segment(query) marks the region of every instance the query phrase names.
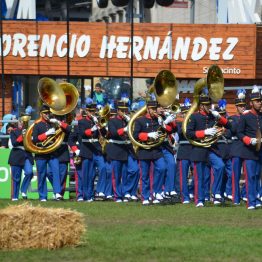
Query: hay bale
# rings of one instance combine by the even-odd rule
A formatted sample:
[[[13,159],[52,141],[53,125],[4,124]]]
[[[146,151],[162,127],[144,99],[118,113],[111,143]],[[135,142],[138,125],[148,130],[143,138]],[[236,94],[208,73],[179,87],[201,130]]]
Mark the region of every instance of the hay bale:
[[[36,207],[26,203],[26,204],[15,206],[10,206],[0,211],[0,249],[10,250],[14,250],[30,248],[40,248],[55,249],[67,246],[75,246],[80,244],[82,234],[85,232],[84,219],[81,213],[67,209],[59,208],[47,208],[38,206]]]

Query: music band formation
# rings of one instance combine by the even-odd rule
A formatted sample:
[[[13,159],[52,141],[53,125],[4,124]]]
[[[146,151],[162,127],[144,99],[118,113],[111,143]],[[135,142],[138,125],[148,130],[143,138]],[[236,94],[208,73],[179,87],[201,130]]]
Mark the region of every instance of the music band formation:
[[[18,127],[11,132],[10,137],[12,148],[9,159],[12,175],[12,200],[18,200],[20,191],[23,198],[27,198],[27,191],[33,175],[33,165],[35,160],[37,171],[39,201],[47,201],[47,177],[52,184],[55,200],[63,199],[70,157],[70,150],[73,154],[76,177],[76,200],[91,202],[97,199],[110,200],[117,202],[141,201],[143,205],[167,203],[179,199],[184,205],[194,201],[196,207],[205,207],[205,202],[210,201],[215,205],[221,205],[226,199],[232,201],[232,205],[238,205],[243,198],[249,210],[261,207],[262,191],[260,174],[262,162],[261,138],[262,118],[262,99],[260,90],[255,86],[248,100],[244,90],[238,90],[235,100],[236,114],[228,117],[226,110],[226,101],[222,99],[224,79],[220,68],[214,65],[209,68],[207,78],[200,79],[195,86],[192,105],[188,99],[181,106],[176,102],[177,88],[176,79],[170,71],[164,70],[157,75],[150,90],[155,96],[157,100],[147,100],[146,105],[135,112],[130,112],[126,99],[116,101],[115,109],[107,105],[98,111],[96,103],[88,104],[71,124],[70,118],[78,100],[78,92],[73,85],[65,83],[58,85],[52,79],[44,78],[39,81],[38,88],[42,103],[40,110],[40,118],[28,127],[29,116],[21,116]],[[241,192],[240,183],[242,171],[244,175],[245,182]],[[21,175],[23,169],[25,176],[21,185]],[[96,188],[94,184],[98,169],[98,178]],[[190,184],[188,177],[192,173]],[[179,184],[174,182],[179,179]],[[250,109],[246,110],[248,104]]]

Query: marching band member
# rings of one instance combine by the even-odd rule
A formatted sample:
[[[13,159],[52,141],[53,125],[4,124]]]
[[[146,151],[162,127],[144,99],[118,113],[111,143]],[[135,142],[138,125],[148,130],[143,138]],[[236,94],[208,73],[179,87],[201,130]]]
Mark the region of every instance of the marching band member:
[[[106,180],[106,166],[105,159],[104,155],[102,151],[102,147],[99,141],[99,138],[105,137],[107,133],[107,131],[105,127],[101,127],[98,122],[96,115],[97,104],[93,103],[92,103],[89,108],[90,116],[93,122],[96,126],[93,126],[92,136],[93,142],[91,142],[91,144],[93,148],[93,162],[94,166],[93,170],[94,174],[93,173],[92,179],[95,179],[95,167],[97,167],[99,175],[98,176],[98,180],[96,188],[97,196],[103,200],[105,196]],[[96,131],[95,127],[97,127]]]
[[[247,209],[251,210],[261,206],[261,201],[257,198],[259,193],[258,190],[257,185],[261,175],[257,173],[258,169],[259,161],[259,152],[255,150],[258,142],[257,137],[256,139],[257,131],[261,133],[262,127],[262,119],[260,114],[260,110],[262,105],[262,99],[261,94],[258,88],[255,85],[250,96],[250,104],[251,110],[241,116],[237,131],[237,135],[240,140],[244,142],[244,150],[240,151],[240,155],[244,160],[244,172],[246,184],[247,198]]]
[[[72,125],[72,127],[68,140],[68,144],[72,151],[74,156],[74,159],[77,159],[77,161],[74,161],[74,163],[76,174],[75,178],[76,186],[76,198],[77,202],[81,202],[84,200],[83,185],[82,164],[82,162],[80,156],[80,149],[82,141],[82,140],[79,134],[78,124],[79,123],[77,122],[86,117],[86,113],[83,109],[76,117],[75,120],[76,120],[74,125]]]
[[[127,103],[121,100],[117,102],[117,115],[109,120],[108,125],[108,130],[109,142],[106,149],[107,160],[111,162],[112,170],[112,182],[115,202],[122,202],[126,192],[124,186],[127,180],[127,167],[129,151],[129,146],[130,142],[128,139],[127,134],[128,128],[127,130],[128,119],[126,119],[125,115],[128,111]]]
[[[105,200],[113,200],[113,190],[112,179],[112,175],[113,169],[112,168],[111,159],[110,161],[106,155],[106,180],[105,185],[106,183],[105,192]],[[114,118],[116,116],[117,112],[117,110],[116,109],[111,107],[110,112],[110,119]],[[107,130],[108,130],[108,125],[106,126]],[[106,151],[107,153],[107,148]]]
[[[168,116],[164,116],[165,110],[162,106],[158,106],[157,110],[157,114],[160,116],[159,119],[159,124],[166,127],[168,125],[170,126],[170,130],[167,134],[167,138],[165,140],[161,145],[161,147],[163,155],[166,165],[166,170],[164,180],[164,185],[163,183],[164,188],[163,197],[168,199],[177,196],[176,189],[175,190],[176,172],[176,161],[174,155],[174,150],[172,145],[171,147],[171,135],[176,132],[177,128],[175,121],[174,121],[176,117],[174,114],[168,114]]]
[[[246,108],[246,98],[245,93],[247,92],[243,89],[241,89],[237,91],[237,97],[235,100],[235,104],[237,112],[236,114],[229,117],[229,118],[231,122],[232,142],[230,152],[230,154],[232,158],[232,200],[235,205],[240,205],[240,200],[241,196],[240,191],[240,186],[239,186],[241,175],[241,170],[243,162],[243,159],[239,156],[241,156],[241,151],[244,150],[244,145],[242,141],[238,139],[237,134],[237,127],[238,127],[241,115],[243,114]]]
[[[166,169],[162,151],[160,146],[159,146],[148,149],[140,148],[139,149],[137,154],[140,161],[141,172],[142,174],[142,205],[149,205],[150,189],[150,180],[149,176],[150,166],[152,162],[154,166],[153,185],[153,189],[155,197],[153,201],[154,204],[159,204],[163,199],[162,194],[162,186],[164,181],[164,177]],[[158,129],[160,126],[158,121],[158,117],[156,113],[157,107],[157,101],[147,101],[147,114],[137,119],[136,119],[134,131],[134,139],[143,142],[150,140],[156,141],[159,137]]]
[[[88,202],[94,202],[94,181],[95,177],[94,162],[94,156],[95,148],[93,144],[94,142],[98,142],[98,138],[94,138],[97,137],[98,127],[93,118],[94,118],[92,112],[94,112],[96,108],[96,104],[90,104],[86,106],[86,117],[78,121],[78,126],[79,136],[81,137],[80,152],[79,156],[81,157],[82,161],[82,167],[83,189],[83,195],[84,199]]]
[[[204,175],[208,159],[214,171],[214,181],[212,187],[212,192],[214,196],[214,204],[220,204],[222,200],[221,194],[220,193],[222,181],[222,176],[224,172],[224,165],[221,159],[214,151],[204,147],[192,145],[191,159],[194,163],[194,174],[195,190],[194,195],[196,207],[203,207],[205,199],[204,186]],[[215,121],[222,125],[225,125],[229,122],[223,117],[221,117],[217,111],[211,111],[211,100],[208,95],[207,90],[205,88],[199,98],[199,111],[191,115],[187,128],[186,134],[189,139],[201,139],[207,136],[213,136],[217,134],[217,130],[214,126]]]
[[[47,171],[47,167],[48,165],[53,175],[53,190],[55,195],[55,199],[58,200],[62,199],[61,192],[61,187],[59,173],[59,161],[57,157],[57,150],[48,154],[44,154],[40,153],[35,154],[36,165],[38,174],[38,189],[39,197],[40,201],[47,201],[47,187],[46,183]],[[40,143],[46,140],[50,135],[54,135],[56,131],[52,123],[49,122],[50,110],[49,106],[43,105],[40,110],[41,120],[34,125],[32,136],[33,134],[33,143],[35,144]]]
[[[232,134],[231,131],[231,127],[230,125],[230,129],[224,129],[223,136],[218,140],[216,144],[214,144],[215,150],[217,153],[221,158],[224,164],[224,173],[222,176],[222,182],[221,191],[220,193],[222,197],[225,197],[232,201],[232,164],[230,154],[230,146]],[[225,99],[220,99],[218,103],[217,111],[222,117],[227,118],[226,105],[227,103]]]
[[[182,122],[177,122],[178,131],[179,137],[179,145],[177,155],[177,161],[179,168],[180,180],[180,184],[181,200],[183,204],[187,204],[190,203],[189,191],[188,184],[188,175],[191,164],[190,155],[191,149],[192,151],[192,146],[188,140],[184,137],[182,130]],[[190,100],[186,98],[183,105],[181,107],[181,114],[183,118],[189,109],[191,105]]]
[[[25,132],[25,127],[20,117],[18,124],[18,128],[13,129],[10,134],[10,138],[12,147],[9,157],[8,163],[11,167],[12,179],[12,183],[11,198],[13,202],[19,199],[19,194],[21,179],[22,172],[24,169],[24,178],[22,182],[21,189],[22,198],[27,200],[27,191],[30,183],[33,176],[33,168],[34,160],[32,154],[24,149],[23,142],[23,132]],[[21,115],[22,118],[25,115]]]
[[[53,118],[49,119],[49,122],[54,124],[57,125],[62,128],[62,129],[65,134],[64,140],[61,145],[56,151],[56,155],[59,161],[59,172],[61,188],[61,193],[62,197],[64,195],[66,180],[68,172],[68,165],[70,161],[70,158],[68,146],[68,138],[71,131],[71,126],[66,123],[65,116],[59,116],[57,115]],[[52,172],[51,175],[53,176]]]

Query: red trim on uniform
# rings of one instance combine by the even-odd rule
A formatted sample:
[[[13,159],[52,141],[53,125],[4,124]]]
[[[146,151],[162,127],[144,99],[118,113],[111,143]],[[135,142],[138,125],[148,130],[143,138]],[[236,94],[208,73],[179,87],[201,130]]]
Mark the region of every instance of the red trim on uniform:
[[[247,172],[246,161],[244,161],[243,166],[243,171],[245,179],[246,190],[246,194],[247,198],[246,207],[250,206],[249,205],[248,190],[248,179]]]
[[[235,160],[233,158],[232,161],[232,197],[233,203],[237,203],[235,201],[235,179],[234,164]]]
[[[71,148],[74,153],[76,153],[74,152],[79,149],[78,148],[77,146],[72,146]]]
[[[139,140],[143,141],[147,141],[148,139],[148,133],[144,132],[141,132],[141,134],[140,132],[138,136]]]
[[[204,138],[205,136],[205,134],[204,130],[199,130],[195,132],[196,139],[197,138]]]
[[[66,129],[68,126],[68,124],[64,122],[61,122],[60,126],[64,129]]]
[[[176,121],[172,121],[171,124],[173,128],[176,128],[177,126]]]
[[[171,132],[173,128],[172,127],[171,125],[165,125],[165,129],[167,132]]]
[[[75,172],[74,170],[75,184],[76,196],[77,200],[79,196],[79,189],[78,191],[79,187],[79,183],[78,174],[75,166],[74,164]]]
[[[21,135],[15,140],[19,143],[21,143],[23,140],[23,136]]]
[[[117,130],[117,132],[119,136],[123,136],[124,134],[124,128],[121,128]]]
[[[120,120],[123,120],[123,117],[119,115],[118,114],[116,118]]]
[[[218,122],[220,124],[224,126],[225,125],[229,122],[228,121],[225,117],[221,116]]]
[[[154,167],[152,162],[151,161],[149,168],[149,176],[150,192],[150,196],[152,196],[152,192],[155,193],[153,190],[154,190],[153,186],[154,180]],[[153,200],[153,197],[152,198]]]
[[[86,136],[92,136],[92,132],[91,129],[86,129],[84,133],[85,133]]]
[[[112,184],[114,196],[114,200],[116,200],[117,196],[116,191],[116,181],[115,176],[114,167],[112,167]]]
[[[84,118],[80,115],[81,116],[78,116],[74,119],[78,121]]]
[[[139,186],[141,194],[141,200],[143,201],[144,200],[142,192],[142,171],[141,164],[140,159],[138,163],[139,167],[139,183],[140,181]]]
[[[251,142],[251,138],[247,136],[244,136],[242,140],[243,140],[244,144],[249,145],[250,145]]]
[[[11,178],[11,200],[13,198],[14,190],[13,186],[14,188],[14,181],[12,171],[12,167],[10,170],[12,180]]]
[[[183,175],[182,164],[182,160],[178,160],[179,166],[179,175],[180,185],[181,199],[182,204],[184,200],[183,189]]]
[[[210,170],[210,186],[212,189],[213,182],[214,184],[214,170],[212,167]]]
[[[147,113],[145,116],[146,118],[151,119],[152,119],[151,115]]]
[[[196,206],[198,202],[198,179],[197,170],[196,163],[194,163],[193,173],[195,185],[194,188],[194,199]]]
[[[255,114],[253,115],[258,115],[258,114],[256,110],[255,111],[253,107],[251,110],[250,108],[250,113]]]
[[[201,110],[198,112],[202,115],[207,116],[207,113],[205,111]]]
[[[44,141],[47,137],[48,136],[44,133],[40,135],[39,134],[38,139],[40,141]]]

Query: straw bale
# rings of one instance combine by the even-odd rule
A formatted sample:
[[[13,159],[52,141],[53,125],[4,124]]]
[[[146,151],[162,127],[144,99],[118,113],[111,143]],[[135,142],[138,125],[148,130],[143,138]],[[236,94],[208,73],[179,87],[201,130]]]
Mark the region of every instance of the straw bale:
[[[10,206],[0,211],[0,249],[9,250],[14,250],[30,248],[40,248],[55,249],[67,246],[76,246],[80,244],[82,235],[85,231],[84,216],[80,213],[69,209],[57,208],[47,208],[38,206],[34,207],[28,203],[24,204]]]

